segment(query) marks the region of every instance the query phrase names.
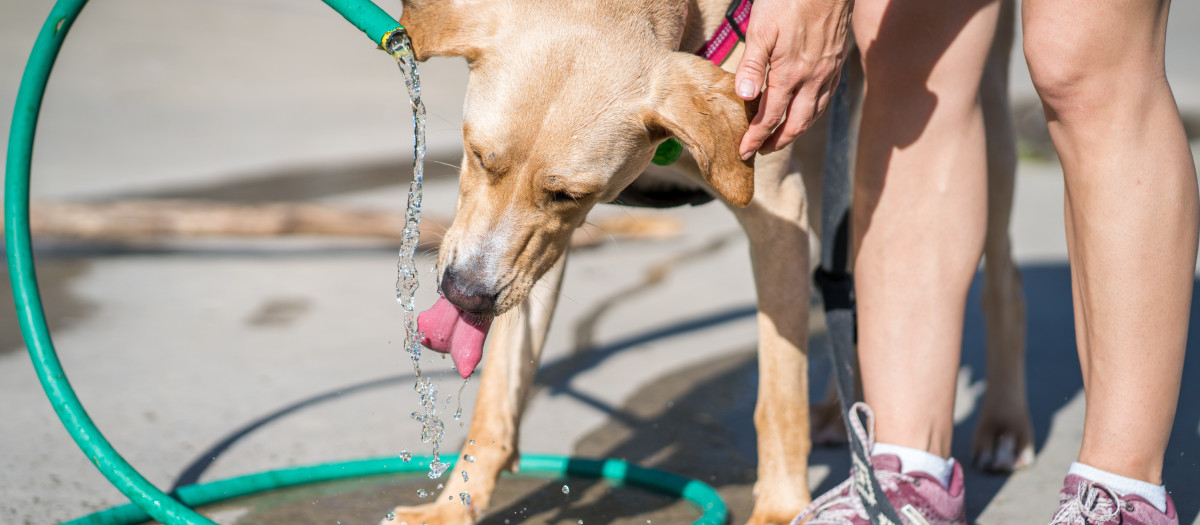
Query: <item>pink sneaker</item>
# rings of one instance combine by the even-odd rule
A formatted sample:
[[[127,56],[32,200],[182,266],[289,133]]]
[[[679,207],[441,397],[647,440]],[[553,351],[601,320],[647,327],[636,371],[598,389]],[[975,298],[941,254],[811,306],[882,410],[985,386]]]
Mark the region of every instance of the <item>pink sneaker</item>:
[[[907,474],[901,473],[901,460],[896,456],[887,454],[873,455],[868,466],[873,469],[887,499],[896,510],[904,525],[965,525],[963,474],[961,467],[956,461],[948,489],[932,476],[918,472]],[[871,525],[861,501],[854,488],[855,479],[852,475],[849,479],[815,500],[792,521],[792,525]],[[854,409],[863,412],[867,417],[869,427],[873,427],[873,416],[864,403],[856,403]],[[869,451],[874,445],[873,428],[864,440]]]
[[[1049,525],[1179,525],[1178,518],[1173,501],[1167,495],[1167,507],[1165,513],[1160,511],[1140,496],[1119,496],[1111,489],[1102,483],[1090,481],[1077,475],[1068,475],[1065,480],[1064,487],[1059,496],[1060,506]]]

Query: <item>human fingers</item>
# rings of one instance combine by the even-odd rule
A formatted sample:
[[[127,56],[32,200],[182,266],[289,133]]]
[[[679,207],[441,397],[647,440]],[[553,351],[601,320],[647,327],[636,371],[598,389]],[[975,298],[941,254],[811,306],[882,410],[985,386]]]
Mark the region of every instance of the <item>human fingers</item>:
[[[739,151],[743,160],[750,158],[761,147],[766,139],[771,136],[782,121],[788,107],[792,100],[793,91],[782,86],[772,86],[770,78],[768,78],[768,88],[762,92],[758,112],[751,121],[739,147]]]
[[[825,110],[838,83],[840,75],[840,71],[835,71],[831,77],[824,79],[812,79],[804,85],[788,106],[787,113],[783,121],[769,137],[765,140],[759,151],[763,153],[769,153],[784,148],[802,134],[808,131]]]
[[[777,29],[772,28],[761,31],[750,32],[747,37],[745,50],[735,75],[735,89],[739,97],[745,100],[752,100],[758,96],[766,78],[768,62],[778,36]],[[763,35],[768,32],[773,34]]]

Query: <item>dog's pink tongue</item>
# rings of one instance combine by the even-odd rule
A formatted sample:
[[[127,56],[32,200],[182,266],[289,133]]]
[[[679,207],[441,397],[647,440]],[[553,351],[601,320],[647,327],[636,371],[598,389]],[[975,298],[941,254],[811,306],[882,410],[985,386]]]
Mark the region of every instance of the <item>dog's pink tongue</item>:
[[[464,379],[470,376],[480,361],[484,342],[493,318],[464,312],[441,296],[430,309],[418,315],[418,329],[424,333],[423,345],[438,352],[449,353],[458,371]]]

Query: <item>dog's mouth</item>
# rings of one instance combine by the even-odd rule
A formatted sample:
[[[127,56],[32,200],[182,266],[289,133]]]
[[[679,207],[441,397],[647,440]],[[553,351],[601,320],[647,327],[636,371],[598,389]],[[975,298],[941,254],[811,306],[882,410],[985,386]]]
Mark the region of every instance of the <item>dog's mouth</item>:
[[[481,360],[484,343],[492,322],[493,316],[463,311],[443,297],[439,297],[436,303],[418,316],[418,329],[423,333],[422,344],[429,349],[443,353],[449,353],[459,374],[465,379],[471,375]]]

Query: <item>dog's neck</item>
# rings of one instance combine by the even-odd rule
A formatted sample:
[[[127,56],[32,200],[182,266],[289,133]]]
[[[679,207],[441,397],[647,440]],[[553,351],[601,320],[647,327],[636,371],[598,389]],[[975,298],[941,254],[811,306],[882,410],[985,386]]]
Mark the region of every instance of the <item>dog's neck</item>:
[[[725,13],[729,6],[729,0],[684,0],[688,5],[688,14],[681,43],[680,50],[695,53],[715,34],[720,25],[724,20]]]

